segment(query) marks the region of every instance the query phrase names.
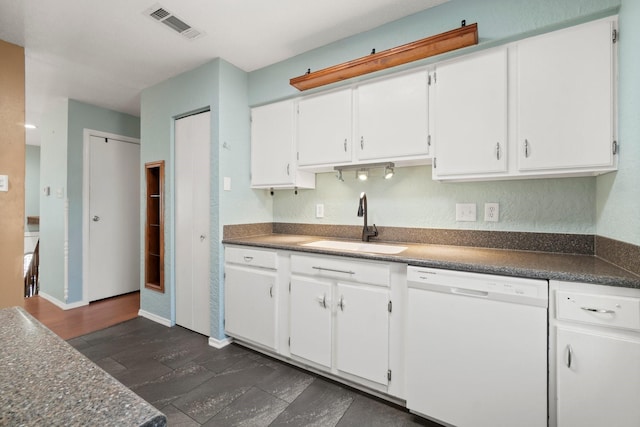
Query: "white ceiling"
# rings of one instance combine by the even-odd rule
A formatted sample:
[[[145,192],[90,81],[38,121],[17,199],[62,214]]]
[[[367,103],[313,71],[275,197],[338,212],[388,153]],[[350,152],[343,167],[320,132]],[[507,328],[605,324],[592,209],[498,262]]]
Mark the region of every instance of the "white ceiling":
[[[219,57],[248,72],[429,8],[449,0],[198,0],[42,0],[0,0],[0,39],[25,47],[26,63],[26,122],[39,124],[41,114],[55,99],[68,98],[138,116],[140,112],[140,93],[145,88]],[[142,13],[153,6],[160,6],[174,14],[190,25],[207,33],[202,38],[188,40]],[[38,130],[27,132],[27,143],[39,144]]]

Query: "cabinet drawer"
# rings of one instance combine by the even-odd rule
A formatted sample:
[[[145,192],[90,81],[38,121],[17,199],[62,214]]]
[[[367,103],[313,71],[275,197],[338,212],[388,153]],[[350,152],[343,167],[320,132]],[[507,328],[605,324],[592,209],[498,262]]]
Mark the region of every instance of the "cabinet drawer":
[[[389,286],[390,280],[390,267],[386,264],[357,261],[350,259],[305,256],[301,255],[291,255],[291,269],[292,273],[303,274],[308,276],[325,277],[345,280],[383,286]]]
[[[233,247],[227,247],[225,250],[225,262],[230,263],[272,269],[277,269],[277,253],[273,251]]]
[[[557,319],[562,320],[574,321],[609,327],[636,330],[640,330],[640,298],[635,298],[605,295],[585,294],[571,292],[557,291]]]

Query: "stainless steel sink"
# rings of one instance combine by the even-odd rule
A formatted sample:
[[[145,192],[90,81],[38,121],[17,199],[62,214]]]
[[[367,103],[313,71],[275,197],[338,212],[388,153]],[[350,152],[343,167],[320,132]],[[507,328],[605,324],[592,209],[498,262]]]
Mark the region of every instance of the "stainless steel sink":
[[[372,243],[343,241],[321,240],[300,245],[310,247],[326,249],[343,250],[359,252],[386,254],[397,254],[402,252],[408,248],[403,246]]]

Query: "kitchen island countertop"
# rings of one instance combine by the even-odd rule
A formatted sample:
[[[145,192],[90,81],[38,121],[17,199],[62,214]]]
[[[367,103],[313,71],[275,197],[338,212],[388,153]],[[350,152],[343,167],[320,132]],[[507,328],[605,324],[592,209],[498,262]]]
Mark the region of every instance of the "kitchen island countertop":
[[[295,251],[328,255],[337,255],[372,260],[405,263],[409,265],[512,276],[587,283],[640,289],[640,276],[627,271],[595,256],[513,250],[479,248],[473,247],[374,241],[369,243],[383,243],[388,245],[405,246],[406,250],[394,255],[310,247],[303,244],[321,240],[342,240],[335,238],[287,234],[268,234],[222,240],[224,244],[229,244]]]
[[[39,426],[84,426],[88,425],[111,426],[138,426],[161,427],[166,426],[166,416],[115,379],[44,326],[20,307],[0,309],[0,411],[0,425]]]

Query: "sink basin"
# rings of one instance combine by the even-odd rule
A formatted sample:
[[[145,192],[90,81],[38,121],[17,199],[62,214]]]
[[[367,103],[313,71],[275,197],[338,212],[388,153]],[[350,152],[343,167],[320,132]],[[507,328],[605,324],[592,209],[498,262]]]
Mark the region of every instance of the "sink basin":
[[[301,245],[304,246],[327,249],[341,250],[385,254],[397,254],[407,249],[407,247],[402,246],[381,244],[375,243],[342,241],[321,240]]]

